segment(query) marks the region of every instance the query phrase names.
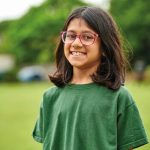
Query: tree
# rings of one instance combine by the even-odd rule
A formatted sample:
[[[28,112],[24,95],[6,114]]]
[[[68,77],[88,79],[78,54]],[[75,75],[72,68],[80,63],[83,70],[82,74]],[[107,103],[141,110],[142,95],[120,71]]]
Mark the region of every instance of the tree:
[[[54,58],[54,52],[59,34],[62,29],[64,22],[70,11],[75,7],[79,6],[84,5],[84,3],[79,1],[80,0],[71,0],[73,1],[65,0],[47,0],[40,6],[31,8],[27,14],[25,14],[22,18],[13,21],[7,22],[7,26],[1,25],[5,23],[0,23],[0,35],[2,35],[3,41],[1,45],[0,43],[0,52],[4,52],[6,51],[13,54],[16,58],[17,64],[19,65],[35,63],[42,63],[53,62]]]
[[[146,64],[150,63],[150,39],[149,32],[150,34],[150,11],[149,7],[150,5],[150,1],[136,0],[120,0],[122,1],[115,0],[111,0],[111,6],[110,10],[112,14],[116,20],[120,27],[124,35],[131,45],[133,49],[133,59],[132,61],[140,60],[144,60]]]

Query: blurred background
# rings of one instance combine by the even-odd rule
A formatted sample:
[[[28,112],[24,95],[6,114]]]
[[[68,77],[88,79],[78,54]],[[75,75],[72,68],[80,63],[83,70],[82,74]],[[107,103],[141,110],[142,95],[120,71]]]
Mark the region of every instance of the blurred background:
[[[55,68],[54,63],[54,52],[57,44],[58,38],[63,26],[65,20],[72,9],[84,5],[95,5],[100,7],[111,13],[116,21],[123,36],[123,41],[126,52],[126,54],[131,65],[127,71],[127,76],[126,85],[131,92],[139,108],[141,116],[149,138],[150,140],[150,119],[149,115],[150,111],[150,38],[150,1],[136,0],[124,0],[120,1],[116,0],[50,0],[12,0],[14,1],[6,0],[4,1],[0,1],[0,136],[0,150],[38,150],[42,149],[41,144],[34,142],[31,135],[39,110],[40,100],[45,89],[52,85],[48,79],[48,74],[54,71]],[[138,149],[142,150],[150,150],[150,146],[148,145]]]

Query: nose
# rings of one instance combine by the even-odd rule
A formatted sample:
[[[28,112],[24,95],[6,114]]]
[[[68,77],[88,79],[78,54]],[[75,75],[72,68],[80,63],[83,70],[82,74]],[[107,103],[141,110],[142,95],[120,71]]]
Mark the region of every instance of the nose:
[[[77,35],[75,40],[73,41],[72,46],[82,46],[82,41],[81,43],[80,37],[81,36]]]

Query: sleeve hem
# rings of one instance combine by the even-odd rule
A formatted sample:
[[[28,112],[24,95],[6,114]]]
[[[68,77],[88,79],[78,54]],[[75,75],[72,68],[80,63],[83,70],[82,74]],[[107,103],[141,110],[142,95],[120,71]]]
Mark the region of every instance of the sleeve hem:
[[[125,150],[133,148],[136,148],[146,144],[148,144],[148,139],[147,138],[143,138],[143,139],[138,140],[122,146],[119,146],[118,150]]]
[[[33,139],[38,142],[41,143],[43,143],[43,138],[39,137],[40,136],[33,135]]]

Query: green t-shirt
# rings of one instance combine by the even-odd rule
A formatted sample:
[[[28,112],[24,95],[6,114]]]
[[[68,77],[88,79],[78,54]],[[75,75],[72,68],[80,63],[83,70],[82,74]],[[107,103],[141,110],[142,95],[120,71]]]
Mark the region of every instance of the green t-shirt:
[[[136,105],[133,99],[130,94],[125,87],[121,87],[119,90],[115,91],[109,89],[103,86],[100,86],[94,83],[90,83],[88,84],[70,84],[62,88],[56,87],[52,87],[44,93],[40,109],[40,113],[33,132],[33,138],[37,141],[43,143],[43,149],[46,150],[128,150],[132,148],[138,147],[147,143],[148,142],[144,128]]]

